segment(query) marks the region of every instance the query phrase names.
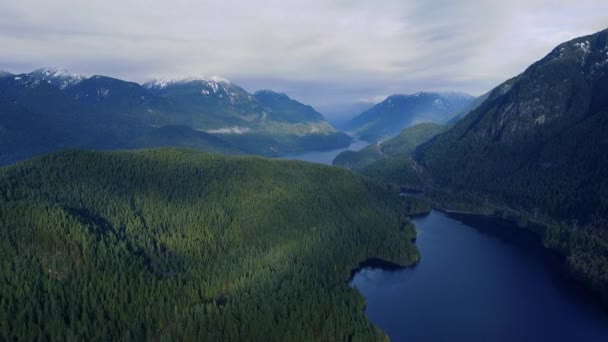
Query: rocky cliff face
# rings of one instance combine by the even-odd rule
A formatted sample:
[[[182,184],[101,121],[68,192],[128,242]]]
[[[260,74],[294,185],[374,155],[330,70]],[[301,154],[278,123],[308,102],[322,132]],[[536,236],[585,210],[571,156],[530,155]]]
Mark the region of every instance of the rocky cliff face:
[[[608,29],[593,35],[578,38],[560,45],[544,58],[530,66],[526,71],[496,88],[485,102],[475,111],[466,123],[468,132],[492,138],[497,141],[508,143],[531,137],[539,131],[551,130],[567,122],[575,121],[608,108]]]

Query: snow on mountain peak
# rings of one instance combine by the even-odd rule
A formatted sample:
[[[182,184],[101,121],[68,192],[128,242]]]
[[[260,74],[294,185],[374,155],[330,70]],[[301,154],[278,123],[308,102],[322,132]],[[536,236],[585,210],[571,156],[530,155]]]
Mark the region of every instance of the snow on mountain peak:
[[[47,67],[38,69],[30,73],[31,76],[41,81],[56,85],[63,89],[69,86],[77,84],[86,79],[86,77],[82,75],[68,72],[66,69],[60,68]]]
[[[232,83],[224,78],[217,76],[205,77],[207,76],[195,77],[190,77],[177,79],[161,78],[150,81],[145,83],[144,85],[146,88],[150,88],[163,89],[171,85],[188,83],[197,82],[202,82],[210,84],[223,84],[228,85]]]
[[[588,40],[586,40],[586,41],[573,44],[576,47],[582,51],[585,55],[590,53],[590,44]]]
[[[226,83],[230,84],[231,82],[231,81],[225,78],[217,76],[212,76],[210,77],[203,77],[202,80],[204,81],[218,83]]]

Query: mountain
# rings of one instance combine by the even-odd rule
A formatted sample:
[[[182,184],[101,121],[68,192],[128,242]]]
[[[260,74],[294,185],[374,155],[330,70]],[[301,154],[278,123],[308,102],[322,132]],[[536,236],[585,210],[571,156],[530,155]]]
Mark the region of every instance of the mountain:
[[[32,73],[11,76],[0,79],[0,99],[7,103],[11,103],[22,106],[33,112],[49,112],[50,116],[57,116],[58,119],[68,116],[75,112],[81,112],[85,111],[84,107],[76,100],[72,98],[52,82],[44,81]]]
[[[198,130],[202,130],[212,133],[230,135],[238,134],[295,135],[301,136],[311,134],[332,134],[339,133],[325,119],[322,115],[310,107],[291,99],[286,95],[267,90],[258,92],[253,95],[228,80],[218,77],[192,78],[172,81],[160,80],[149,82],[144,85],[149,91],[170,101],[176,106],[179,113],[175,123],[189,125]]]
[[[49,152],[57,149],[73,147],[72,142],[80,139],[77,124],[72,127],[75,130],[65,129],[57,129],[54,121],[30,111],[18,104],[0,100],[0,165],[10,164],[16,161],[28,158],[32,156]]]
[[[77,74],[69,73],[67,70],[59,68],[42,68],[34,71],[28,74],[28,76],[40,81],[55,85],[62,89],[75,85],[85,80],[87,77]]]
[[[144,87],[151,93],[171,101],[175,106],[176,114],[174,118],[174,123],[188,125],[197,130],[218,131],[235,127],[246,132],[257,129],[266,113],[264,107],[256,101],[254,97],[241,88],[229,81],[219,77],[211,77],[209,78],[191,78],[179,80],[157,80],[145,83]]]
[[[606,144],[604,131],[608,116],[608,30],[593,35],[579,38],[560,45],[544,58],[530,66],[527,70],[494,89],[483,103],[445,134],[440,136],[421,152],[420,160],[434,175],[440,184],[458,189],[500,193],[501,200],[528,208],[542,208],[550,215],[566,218],[588,219],[595,214],[608,215],[601,205],[603,195],[601,183],[608,181],[602,175],[603,166],[608,166],[608,151],[601,148]],[[531,191],[535,186],[544,191],[539,194]],[[545,191],[553,194],[548,201]],[[458,174],[453,172],[458,164]]]
[[[595,34],[578,38],[559,45],[544,58],[533,64],[522,73],[494,89],[483,103],[454,126],[419,150],[416,157],[427,175],[433,179],[435,198],[446,206],[457,207],[474,204],[478,206],[494,204],[500,208],[514,210],[524,217],[551,223],[543,235],[545,244],[567,255],[569,264],[576,275],[586,280],[608,300],[608,280],[606,276],[608,248],[608,180],[605,173],[608,168],[608,57],[608,29]]]
[[[104,136],[106,132],[91,125],[94,121],[92,112],[76,100],[54,85],[43,81],[29,74],[21,74],[8,77],[0,78],[0,134],[0,165],[6,164],[35,155],[60,149],[92,146],[97,139]]]
[[[327,123],[323,116],[310,107],[289,99],[285,101],[274,101],[260,93],[261,102],[241,88],[219,77],[150,82],[143,85],[100,75],[87,78],[59,69],[43,68],[30,73],[0,77],[0,107],[8,114],[0,116],[0,166],[38,154],[69,148],[105,149],[128,148],[135,146],[185,146],[203,148],[213,151],[232,151],[273,156],[307,150],[333,149],[348,146],[352,139]],[[177,132],[184,133],[184,137],[175,136]],[[213,139],[203,133],[214,135]],[[215,141],[219,145],[211,146]]]
[[[421,92],[411,95],[396,95],[390,96],[382,102],[357,116],[345,125],[345,129],[353,132],[361,139],[371,142],[375,142],[398,134],[401,130],[417,123],[426,122],[445,123],[454,115],[462,110],[474,100],[472,96],[460,93],[442,93]]]
[[[9,72],[2,70],[0,70],[0,78],[11,76],[13,76],[13,74]]]
[[[104,76],[96,75],[64,89],[66,93],[96,113],[99,119],[112,126],[112,131],[129,141],[147,132],[152,128],[163,126],[172,123],[172,116],[176,111],[168,100],[150,93],[145,88],[138,84]]]
[[[191,126],[193,129],[217,135],[234,146],[242,147],[243,152],[266,155],[277,155],[305,150],[319,150],[337,148],[348,146],[352,139],[344,133],[339,132],[326,121],[322,115],[310,107],[270,91],[261,91],[255,96],[229,81],[218,76],[208,78],[191,78],[180,80],[158,80],[146,83],[144,87],[154,94],[170,101],[177,108],[173,120],[174,124]]]
[[[0,165],[7,164],[36,155],[53,151],[72,148],[107,149],[121,148],[126,144],[151,130],[159,120],[141,107],[138,111],[130,102],[145,102],[137,93],[129,93],[119,85],[126,82],[99,77],[93,77],[63,88],[50,79],[43,80],[39,77],[46,72],[37,71],[32,73],[16,75],[10,77],[0,78],[0,106],[3,115],[0,115]]]
[[[378,258],[400,265],[410,265],[420,258],[412,241],[416,231],[405,215],[403,200],[368,181],[345,170],[302,162],[264,159],[259,157],[230,157],[174,148],[125,152],[99,152],[69,151],[47,155],[0,169],[0,267],[4,281],[0,281],[2,335],[19,340],[207,340],[300,341],[323,340],[388,340],[385,334],[365,318],[363,297],[347,284],[352,270],[368,258]]]

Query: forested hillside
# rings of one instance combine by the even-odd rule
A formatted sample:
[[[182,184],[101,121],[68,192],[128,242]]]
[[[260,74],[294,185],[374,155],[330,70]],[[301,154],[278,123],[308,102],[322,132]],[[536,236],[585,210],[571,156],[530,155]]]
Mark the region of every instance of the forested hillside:
[[[459,192],[477,193],[528,211],[539,209],[543,214],[563,219],[591,220],[596,215],[608,218],[608,207],[605,200],[608,196],[608,181],[604,175],[608,164],[608,89],[608,29],[594,35],[578,38],[557,47],[547,56],[531,66],[523,73],[493,90],[488,99],[449,131],[439,136],[421,150],[418,158],[433,176],[438,185]]]
[[[346,151],[339,154],[333,161],[333,165],[346,168],[368,177],[390,189],[397,191],[405,189],[418,191],[424,188],[423,179],[417,166],[412,159],[412,155],[418,146],[422,145],[449,128],[449,126],[430,123],[423,123],[403,129],[399,135],[380,143],[370,145],[359,151]],[[428,210],[428,206],[425,206],[415,212]]]
[[[345,151],[339,154],[333,161],[333,165],[345,167],[349,169],[360,170],[375,162],[392,157],[409,159],[411,155],[418,146],[428,141],[437,135],[447,130],[449,126],[432,123],[421,123],[402,130],[397,136],[382,142],[371,144],[359,151]]]
[[[300,162],[272,160],[253,157],[228,157],[186,150],[160,149],[131,152],[92,152],[70,151],[49,155],[0,169],[0,310],[0,340],[155,340],[167,338],[206,341],[255,340],[265,341],[312,340],[383,340],[387,337],[365,318],[363,297],[347,285],[351,270],[368,258],[379,258],[407,266],[420,258],[411,240],[415,235],[414,227],[403,214],[406,203],[375,185],[345,170]]]

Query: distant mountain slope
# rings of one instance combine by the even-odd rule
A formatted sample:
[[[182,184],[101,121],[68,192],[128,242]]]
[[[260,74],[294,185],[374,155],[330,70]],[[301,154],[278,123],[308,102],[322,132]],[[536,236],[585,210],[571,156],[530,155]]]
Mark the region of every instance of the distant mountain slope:
[[[59,69],[42,68],[30,73],[0,77],[0,104],[9,114],[0,117],[0,140],[5,143],[0,149],[0,165],[38,154],[68,148],[112,149],[133,146],[163,146],[174,143],[178,146],[204,147],[214,151],[226,151],[226,146],[230,146],[230,150],[263,155],[277,155],[308,150],[332,149],[348,146],[352,139],[344,133],[336,131],[324,118],[311,107],[289,99],[274,100],[269,96],[258,94],[263,103],[241,88],[219,77],[150,82],[143,85],[103,76],[84,77]],[[215,135],[217,139],[210,139],[199,132]],[[186,134],[181,138],[175,136],[179,132]],[[219,146],[211,146],[211,142],[218,142]],[[167,125],[167,130],[156,130]],[[174,126],[183,126],[178,131]]]
[[[346,129],[355,133],[360,139],[373,142],[396,135],[403,129],[418,123],[425,122],[445,123],[453,116],[472,102],[475,98],[467,94],[455,93],[434,93],[420,92],[412,95],[394,95],[354,118],[345,125]]]
[[[128,149],[142,149],[164,147],[169,146],[190,148],[213,152],[228,154],[238,154],[244,150],[234,147],[233,145],[217,136],[203,132],[194,130],[187,126],[164,126],[159,128],[153,129],[124,146]]]
[[[97,113],[100,119],[110,124],[114,123],[114,131],[129,130],[132,136],[138,136],[152,127],[158,127],[172,123],[172,116],[175,111],[172,104],[168,100],[150,93],[139,84],[108,77],[96,75],[66,88],[65,92],[81,103]]]
[[[419,146],[427,142],[441,133],[450,128],[446,125],[441,125],[434,123],[422,123],[407,128],[401,131],[397,136],[382,143],[382,152],[389,156],[405,156],[409,157],[415,150]]]
[[[137,83],[125,81],[109,77],[96,75],[67,88],[66,92],[81,102],[93,106],[97,107],[105,112],[126,111],[149,111],[161,108],[167,111],[171,111],[170,103],[165,99],[151,94],[143,87]],[[171,114],[163,113],[167,116]]]
[[[59,120],[78,120],[79,117],[84,117],[88,114],[85,106],[84,106],[67,94],[57,86],[51,83],[42,80],[30,74],[20,74],[0,79],[0,100],[6,103],[10,103],[20,105],[32,112],[40,113],[47,112],[49,117]],[[76,115],[76,113],[81,113],[81,115]]]
[[[312,107],[291,99],[285,94],[279,93],[269,90],[262,90],[254,93],[254,96],[259,103],[271,110],[268,116],[274,120],[293,123],[304,122],[318,122],[325,121],[325,118]]]
[[[75,126],[73,130],[69,129],[58,129],[54,121],[47,118],[31,112],[26,108],[18,104],[0,100],[0,165],[4,165],[33,156],[53,151],[57,149],[73,147],[72,141],[78,141],[82,138]]]
[[[65,148],[83,147],[92,145],[97,138],[105,134],[91,125],[93,114],[77,101],[66,94],[56,86],[40,80],[27,74],[23,74],[0,78],[0,142],[0,165],[9,163],[38,154]]]
[[[447,124],[454,124],[463,118],[482,104],[490,95],[491,91],[488,92],[478,97],[468,105],[459,112],[455,114],[452,118],[448,120]]]
[[[417,147],[422,144],[448,129],[448,126],[431,123],[422,123],[407,128],[403,130],[395,137],[380,143],[371,144],[359,151],[345,151],[339,154],[333,161],[333,165],[357,170],[361,170],[373,163],[388,158],[401,158],[408,159]]]
[[[1,275],[0,336],[18,340],[121,340],[246,341],[387,340],[386,334],[366,320],[363,297],[347,285],[352,270],[369,258],[378,258],[401,265],[410,265],[420,259],[417,249],[411,242],[416,232],[404,213],[404,202],[370,182],[345,170],[303,162],[272,160],[256,157],[229,157],[186,150],[162,149],[130,152],[95,152],[73,151],[52,154],[0,169],[0,263]]]

